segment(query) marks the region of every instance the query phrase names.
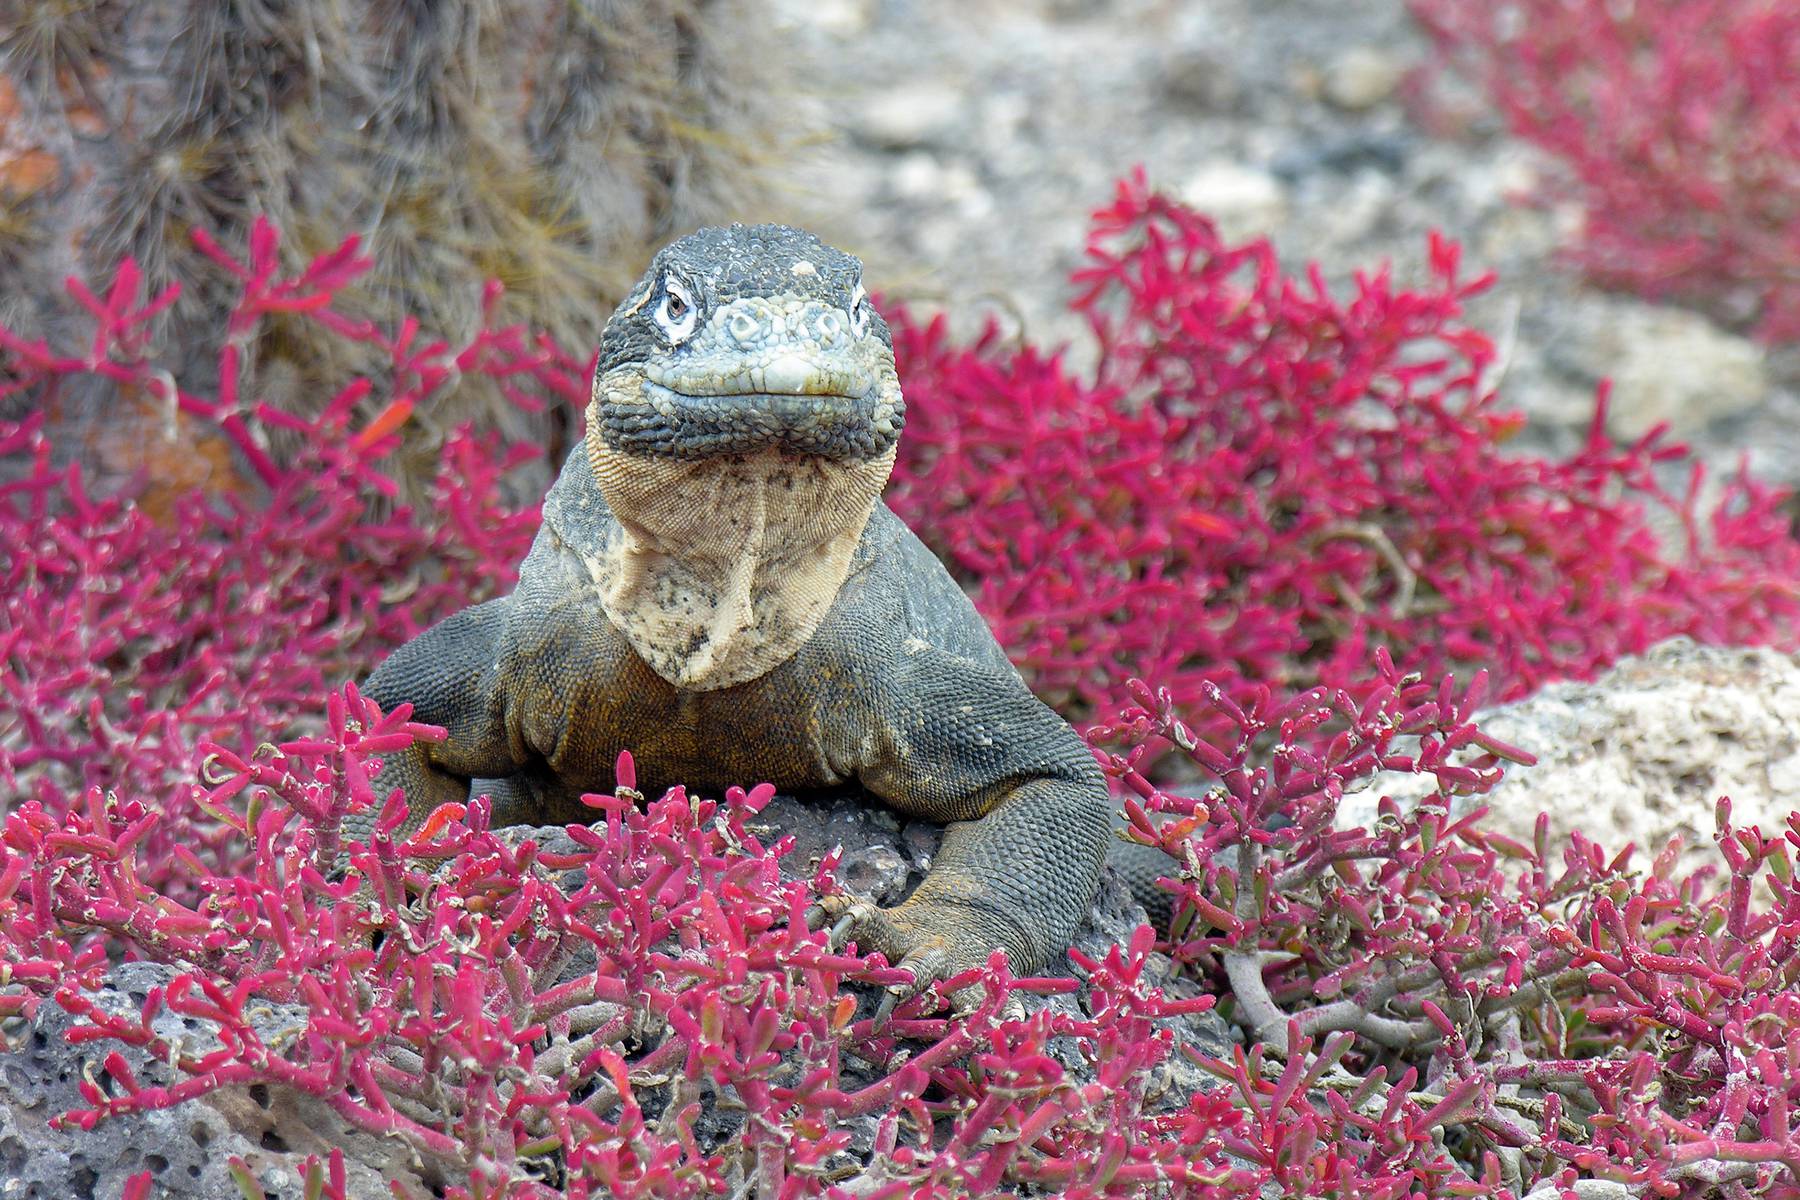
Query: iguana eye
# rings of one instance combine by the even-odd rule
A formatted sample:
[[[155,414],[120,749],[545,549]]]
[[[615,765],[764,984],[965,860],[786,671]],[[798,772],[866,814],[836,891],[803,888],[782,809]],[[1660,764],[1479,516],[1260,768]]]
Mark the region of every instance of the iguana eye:
[[[664,296],[652,315],[654,319],[672,345],[678,345],[692,335],[696,327],[698,312],[691,294],[679,280],[671,276],[664,279],[663,287]]]
[[[866,334],[869,326],[869,310],[863,285],[859,282],[854,289],[848,311],[852,328],[858,336]]]

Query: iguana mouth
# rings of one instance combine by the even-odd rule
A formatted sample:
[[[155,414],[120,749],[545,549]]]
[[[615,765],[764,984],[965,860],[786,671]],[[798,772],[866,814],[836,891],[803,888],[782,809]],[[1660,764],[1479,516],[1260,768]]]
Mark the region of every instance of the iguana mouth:
[[[798,392],[750,390],[690,390],[667,386],[645,379],[640,386],[646,402],[670,417],[683,410],[702,409],[730,410],[751,413],[765,411],[782,418],[795,419],[814,413],[851,412],[868,398],[868,390],[858,393],[831,391]]]
[[[691,352],[687,358],[675,362],[649,361],[643,367],[645,389],[659,388],[697,401],[712,397],[818,398],[833,397],[850,402],[866,396],[875,385],[875,375],[850,349],[837,347],[828,350],[802,344],[786,351],[751,356],[716,353],[705,356]]]
[[[685,379],[680,389],[653,380],[644,373],[624,369],[596,380],[598,433],[610,448],[629,454],[690,458],[749,454],[772,449],[839,461],[876,459],[893,447],[905,422],[897,387],[865,382],[861,392],[827,390],[826,386],[786,386],[780,391],[757,389],[770,381],[746,374],[698,383]],[[805,382],[839,383],[823,372]]]

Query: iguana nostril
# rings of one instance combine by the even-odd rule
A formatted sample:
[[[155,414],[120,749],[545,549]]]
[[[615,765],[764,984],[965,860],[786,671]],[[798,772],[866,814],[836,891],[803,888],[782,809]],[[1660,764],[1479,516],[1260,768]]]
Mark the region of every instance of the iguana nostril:
[[[821,343],[828,347],[835,345],[838,340],[843,328],[842,320],[836,312],[827,310],[818,316],[815,328]]]
[[[755,341],[762,327],[749,313],[739,311],[730,318],[727,328],[730,335],[741,345],[747,346]]]

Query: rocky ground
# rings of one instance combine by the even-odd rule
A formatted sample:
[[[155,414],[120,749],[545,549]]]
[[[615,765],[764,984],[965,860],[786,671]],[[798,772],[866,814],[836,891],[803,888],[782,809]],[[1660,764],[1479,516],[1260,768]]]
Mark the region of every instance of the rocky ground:
[[[1517,204],[1556,166],[1510,136],[1454,78],[1437,85],[1456,137],[1430,135],[1417,123],[1416,79],[1430,48],[1398,0],[782,0],[772,6],[826,136],[794,173],[786,206],[869,260],[872,275],[891,295],[1022,321],[1033,340],[1070,343],[1075,362],[1089,356],[1082,326],[1064,310],[1089,211],[1108,199],[1112,181],[1137,164],[1239,236],[1268,235],[1290,269],[1317,259],[1335,281],[1387,260],[1402,280],[1422,274],[1426,233],[1435,227],[1464,243],[1469,266],[1498,270],[1501,282],[1471,313],[1506,348],[1502,397],[1534,418],[1525,446],[1565,450],[1586,427],[1599,378],[1615,380],[1614,432],[1627,437],[1665,419],[1711,463],[1730,470],[1744,453],[1763,477],[1800,483],[1800,370],[1700,315],[1590,288],[1557,261],[1556,248],[1578,223],[1579,213]]]

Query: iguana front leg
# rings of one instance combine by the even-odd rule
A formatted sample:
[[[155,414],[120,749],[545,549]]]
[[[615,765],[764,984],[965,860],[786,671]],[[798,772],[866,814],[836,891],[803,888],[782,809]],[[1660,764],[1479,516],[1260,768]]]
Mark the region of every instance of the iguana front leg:
[[[505,596],[456,613],[393,652],[371,675],[362,690],[386,711],[403,702],[413,703],[413,720],[446,728],[448,739],[440,743],[416,742],[406,750],[386,755],[373,783],[377,807],[345,817],[345,839],[367,839],[374,827],[382,804],[395,786],[402,788],[410,808],[400,836],[411,835],[440,804],[467,802],[472,777],[508,777],[520,767],[507,733],[506,702],[500,683],[501,646],[513,599]],[[494,827],[525,819],[530,814],[503,810],[519,807],[528,795],[522,788],[495,788]]]
[[[1110,836],[1110,800],[1101,772],[1080,738],[1012,676],[914,640],[878,692],[872,738],[875,752],[857,773],[862,784],[904,814],[950,823],[927,877],[906,901],[888,910],[851,896],[826,897],[814,915],[815,924],[848,919],[845,931],[864,951],[880,950],[890,961],[912,970],[919,986],[983,965],[996,947],[1004,950],[1015,973],[1033,974],[1066,947],[1089,910]]]

